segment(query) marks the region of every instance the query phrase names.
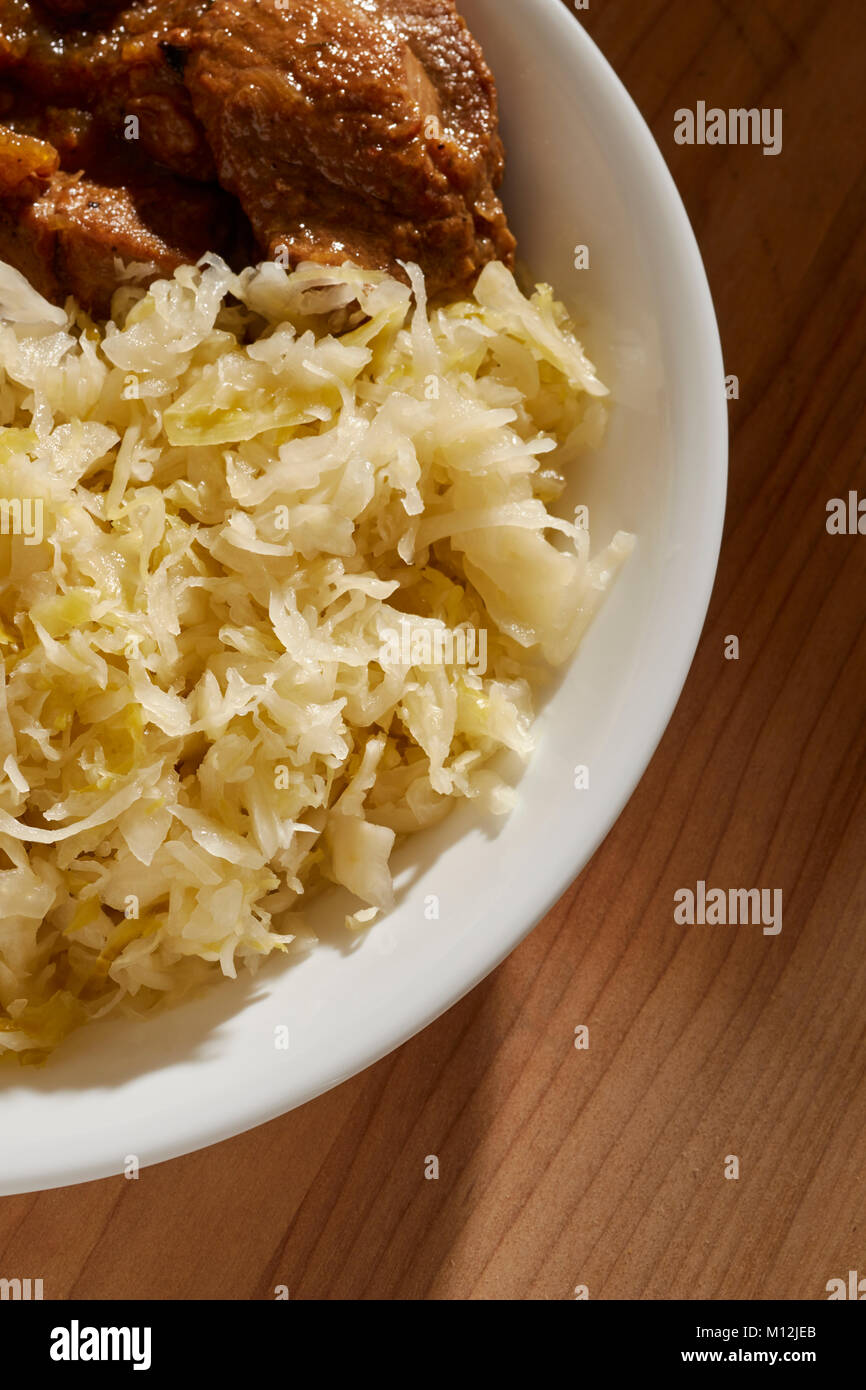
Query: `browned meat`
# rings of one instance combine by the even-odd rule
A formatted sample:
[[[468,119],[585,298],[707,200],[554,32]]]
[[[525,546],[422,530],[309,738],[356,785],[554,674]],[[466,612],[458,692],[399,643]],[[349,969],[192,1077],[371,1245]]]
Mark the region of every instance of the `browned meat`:
[[[59,167],[59,155],[54,147],[43,140],[0,126],[0,197],[13,197],[18,198],[38,195],[45,182]]]
[[[44,107],[40,105],[38,109],[31,111],[18,105],[5,117],[7,129],[24,136],[28,136],[52,146],[59,157],[60,167],[72,172],[79,172],[86,169],[92,172],[96,165],[105,161],[108,151],[103,131],[91,113],[75,109]],[[117,154],[112,150],[116,162]]]
[[[447,133],[452,137],[435,146],[439,160],[483,166],[490,182],[498,186],[504,171],[504,154],[498,131],[498,103],[495,83],[479,47],[456,10],[454,0],[375,0],[381,15],[393,22],[422,65],[437,94]],[[478,172],[467,168],[470,180]]]
[[[450,0],[140,0],[122,7],[108,0],[0,0],[0,118],[10,127],[0,148],[0,255],[6,255],[55,299],[72,290],[94,309],[108,304],[115,258],[154,261],[164,272],[208,249],[224,252],[247,227],[239,209],[212,180],[237,197],[265,255],[336,263],[348,259],[400,273],[399,260],[416,260],[426,272],[430,292],[468,289],[484,264],[495,257],[513,263],[514,244],[497,193],[503,170],[495,85],[481,53]],[[176,173],[201,181],[197,193]],[[154,162],[173,172],[158,175]]]
[[[165,42],[170,31],[182,36],[205,8],[208,0],[150,0],[123,10],[105,27],[60,29],[42,20],[31,0],[0,0],[0,75],[26,97],[61,107],[81,107],[95,113],[132,156],[138,150],[182,176],[208,181],[216,175],[211,153],[199,126],[172,47]],[[137,126],[127,121],[134,116]]]
[[[496,193],[503,167],[494,84],[480,52],[450,0],[398,4],[397,0],[287,0],[284,8],[242,0],[216,0],[191,30],[185,76],[197,113],[215,155],[220,182],[238,196],[261,244],[271,256],[283,249],[293,263],[306,257],[335,264],[349,257],[364,265],[397,270],[398,259],[418,260],[428,277],[430,291],[468,286],[489,259],[512,260],[514,244]]]
[[[50,18],[63,20],[84,17],[90,20],[95,16],[103,16],[122,8],[122,0],[38,0],[36,8],[45,11]]]
[[[450,183],[461,190],[473,213],[477,236],[489,242],[493,250],[483,260],[501,259],[513,265],[515,242],[509,230],[502,205],[496,194],[504,175],[505,160],[498,122],[498,98],[495,83],[479,46],[456,10],[455,0],[377,0],[380,11],[393,21],[422,65],[436,91],[442,111],[445,139],[432,141],[431,150],[434,161],[445,170]]]
[[[209,248],[230,255],[237,232],[231,201],[220,189],[185,183],[165,173],[129,180],[122,186],[102,185],[61,172],[52,174],[36,197],[0,200],[0,257],[19,268],[43,295],[59,302],[71,293],[96,315],[107,316],[118,281],[116,261],[152,263],[157,274],[169,275],[181,264],[195,261]]]

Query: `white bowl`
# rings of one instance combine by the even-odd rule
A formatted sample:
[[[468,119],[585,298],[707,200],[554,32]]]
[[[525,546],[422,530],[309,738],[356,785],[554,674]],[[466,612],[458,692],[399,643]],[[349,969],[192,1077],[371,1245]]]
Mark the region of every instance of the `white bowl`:
[[[462,0],[498,80],[509,168],[505,197],[524,261],[577,309],[586,339],[617,400],[607,448],[581,475],[573,495],[589,502],[594,543],[602,544],[617,526],[637,532],[640,542],[566,676],[541,713],[537,754],[521,782],[521,805],[494,838],[465,813],[402,852],[408,881],[397,910],[352,949],[339,927],[299,964],[268,965],[254,982],[239,980],[148,1023],[110,1022],[80,1032],[43,1070],[0,1068],[0,1194],[28,1191],[117,1174],[130,1154],[150,1164],[214,1143],[287,1111],[365,1068],[428,1024],[491,971],[521,940],[584,866],[633,792],[673,711],[699,639],[715,573],[725,503],[727,435],[720,342],[701,259],[676,188],[641,116],[602,56],[558,0],[523,0],[518,8],[493,0]],[[590,790],[574,790],[575,765],[590,767]],[[588,245],[591,269],[574,270],[574,247]],[[432,894],[439,899],[439,920],[427,920],[424,905]],[[275,1028],[289,1026],[289,1050],[275,1047]],[[332,920],[342,922],[342,904],[330,905]]]

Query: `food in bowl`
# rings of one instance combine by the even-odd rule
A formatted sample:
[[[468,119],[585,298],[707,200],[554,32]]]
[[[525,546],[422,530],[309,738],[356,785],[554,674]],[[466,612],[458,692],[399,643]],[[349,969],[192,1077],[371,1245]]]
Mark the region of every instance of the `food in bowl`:
[[[121,1007],[146,1013],[221,972],[230,976],[306,939],[302,905],[327,884],[341,884],[359,904],[347,922],[358,929],[392,906],[391,853],[396,839],[431,826],[461,798],[505,814],[515,799],[496,762],[503,750],[530,755],[534,689],[573,652],[632,540],[621,532],[593,556],[586,521],[554,514],[566,471],[604,435],[606,392],[549,286],[524,297],[511,273],[507,240],[490,256],[472,218],[479,261],[470,272],[452,250],[440,261],[423,235],[421,263],[397,256],[380,267],[343,255],[335,242],[292,244],[289,269],[277,258],[236,270],[214,252],[170,268],[113,260],[110,317],[7,266],[0,271],[0,495],[0,651],[0,1055],[40,1061],[76,1026]],[[373,14],[423,6],[318,6]]]
[[[504,170],[495,84],[478,45],[449,0],[143,0],[129,6],[0,0],[0,258],[14,264],[49,299],[71,293],[86,307],[107,317],[116,281],[115,259],[144,264],[164,275],[207,252],[217,252],[238,268],[264,257],[292,265],[305,260],[399,271],[400,261],[416,261],[424,272],[429,293],[467,291],[483,266],[495,258],[511,266],[515,247],[497,192]]]

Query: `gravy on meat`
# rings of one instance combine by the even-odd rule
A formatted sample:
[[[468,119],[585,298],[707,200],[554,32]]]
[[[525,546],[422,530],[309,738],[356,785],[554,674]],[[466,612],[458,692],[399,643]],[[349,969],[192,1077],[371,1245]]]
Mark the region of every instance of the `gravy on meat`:
[[[73,292],[92,311],[106,315],[117,280],[115,260],[149,262],[163,275],[213,249],[237,267],[263,256],[337,264],[347,259],[402,275],[398,260],[416,260],[425,272],[430,293],[468,291],[484,264],[495,258],[513,265],[514,243],[497,193],[504,167],[494,80],[452,0],[286,0],[283,9],[267,0],[148,0],[126,7],[66,0],[0,0],[0,256],[19,268],[40,291],[56,301]],[[135,116],[134,140],[124,139]]]

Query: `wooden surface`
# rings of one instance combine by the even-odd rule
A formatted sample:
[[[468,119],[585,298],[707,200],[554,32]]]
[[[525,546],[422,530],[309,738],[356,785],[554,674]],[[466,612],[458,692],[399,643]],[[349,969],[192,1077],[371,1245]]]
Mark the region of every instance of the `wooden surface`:
[[[830,0],[593,0],[581,18],[641,106],[681,188],[706,261],[721,326],[727,371],[740,377],[740,399],[731,403],[732,465],[726,540],[711,612],[687,688],[649,772],[604,846],[549,917],[499,970],[437,1024],[368,1072],[297,1112],[219,1147],[143,1172],[138,1183],[118,1179],[0,1202],[0,1271],[43,1275],[46,1297],[269,1298],[281,1283],[293,1298],[571,1298],[582,1283],[592,1298],[824,1298],[827,1280],[866,1268],[866,1008],[864,773],[866,766],[866,537],[826,534],[826,501],[866,485],[863,418],[864,228],[862,6]],[[775,159],[751,148],[703,149],[673,143],[673,111],[697,103],[784,109],[784,151]],[[671,919],[674,889],[697,882],[783,889],[784,930],[774,939],[754,927],[676,927]],[[723,639],[739,636],[740,661],[723,660]],[[439,1156],[440,1180],[424,1180],[425,1156]],[[590,1049],[574,1049],[574,1028],[589,1025]],[[723,1176],[729,1154],[739,1156],[739,1180]]]

